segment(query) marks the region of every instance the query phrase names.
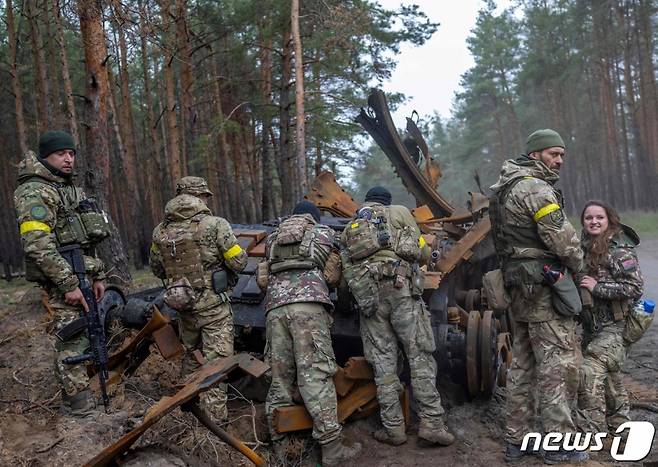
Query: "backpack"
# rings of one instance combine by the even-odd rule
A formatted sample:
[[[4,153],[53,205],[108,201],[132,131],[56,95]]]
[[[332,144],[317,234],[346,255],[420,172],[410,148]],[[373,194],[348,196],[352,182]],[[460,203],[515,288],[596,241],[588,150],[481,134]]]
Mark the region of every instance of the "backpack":
[[[200,218],[193,218],[191,223],[172,222],[164,223],[158,231],[153,240],[161,252],[163,265],[167,279],[173,282],[185,277],[194,288],[202,288],[206,286],[207,282],[202,263],[200,247],[198,243],[198,234]]]
[[[286,219],[280,224],[278,229],[273,233],[270,241],[268,257],[269,267],[271,273],[277,273],[283,271],[294,269],[311,269],[320,266],[317,261],[313,258],[312,249],[312,245],[315,235],[314,231],[315,223],[305,216],[301,215],[295,215]]]
[[[358,210],[356,218],[345,228],[346,236],[346,243],[349,259],[352,261],[356,261],[366,258],[383,249],[392,249],[393,233],[389,222],[389,218],[387,210],[384,206],[365,206]]]

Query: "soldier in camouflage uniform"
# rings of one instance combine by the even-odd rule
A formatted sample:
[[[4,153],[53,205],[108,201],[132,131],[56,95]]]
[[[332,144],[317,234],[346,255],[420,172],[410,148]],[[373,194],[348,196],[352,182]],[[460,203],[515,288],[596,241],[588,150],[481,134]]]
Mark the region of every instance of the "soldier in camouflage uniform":
[[[504,162],[499,180],[492,188],[493,192],[490,202],[490,213],[495,247],[501,261],[505,284],[511,299],[511,314],[514,328],[513,363],[508,375],[507,390],[507,406],[506,459],[511,461],[532,453],[519,450],[524,435],[535,431],[567,433],[576,431],[572,418],[570,403],[576,396],[578,374],[577,347],[574,316],[559,315],[552,301],[552,288],[546,284],[543,273],[545,265],[553,265],[563,269],[565,275],[581,270],[583,256],[577,233],[562,211],[562,196],[554,186],[558,180],[565,153],[563,140],[557,132],[547,129],[534,132],[527,139],[525,156]],[[545,462],[581,461],[587,458],[586,453],[561,451],[545,453]],[[533,426],[534,412],[531,394],[532,390],[537,390],[537,400],[542,428]]]
[[[78,243],[83,247],[86,270],[92,281],[92,289],[98,301],[104,294],[104,270],[102,262],[95,256],[95,245],[109,234],[109,227],[104,213],[98,212],[94,200],[87,199],[81,189],[73,185],[72,180],[76,157],[75,143],[68,133],[61,131],[48,131],[41,135],[39,142],[39,155],[28,150],[19,166],[18,186],[13,196],[25,258],[26,279],[40,284],[48,295],[49,303],[54,313],[54,330],[56,334],[80,315],[87,306],[79,286],[79,282],[71,267],[59,253],[57,248]],[[95,400],[89,389],[87,373],[83,364],[69,366],[62,363],[63,358],[79,355],[87,351],[89,344],[86,334],[82,332],[64,341],[58,337],[55,343],[55,374],[62,390],[63,401],[77,415],[83,415],[95,407]]]
[[[588,201],[581,215],[581,222],[583,226],[583,247],[585,254],[586,275],[582,277],[580,285],[590,291],[593,299],[593,306],[583,311],[584,359],[581,371],[581,385],[579,389],[579,409],[581,428],[590,432],[605,432],[607,428],[613,433],[620,424],[629,420],[629,404],[628,395],[622,383],[621,366],[626,357],[629,342],[624,339],[624,328],[634,302],[641,297],[643,290],[643,281],[635,248],[639,243],[639,237],[630,227],[623,225],[614,209],[599,201]],[[606,426],[606,404],[608,409],[608,417]]]
[[[266,409],[275,450],[281,457],[284,435],[277,433],[273,424],[273,413],[275,408],[292,405],[296,385],[307,409],[313,420],[313,438],[322,446],[322,465],[337,465],[356,456],[360,450],[360,444],[346,445],[341,441],[341,427],[337,418],[337,403],[335,387],[332,379],[337,369],[330,334],[332,304],[325,274],[335,283],[340,278],[326,269],[329,258],[339,259],[334,243],[334,233],[330,228],[320,224],[320,210],[310,201],[302,201],[296,205],[293,215],[283,220],[277,229],[267,239],[266,262],[262,263],[259,284],[266,292],[266,307],[267,357],[271,366],[272,380],[267,396]],[[267,269],[267,276],[262,273],[263,267]]]
[[[409,210],[405,206],[391,205],[391,194],[384,187],[374,187],[366,194],[365,203],[357,212],[357,216],[348,223],[341,236],[343,273],[360,311],[360,328],[365,357],[374,369],[380,413],[383,428],[376,431],[373,436],[381,442],[394,445],[404,444],[407,438],[399,397],[403,388],[398,377],[398,353],[400,346],[408,359],[411,372],[411,382],[420,420],[418,438],[430,444],[451,445],[455,437],[446,428],[440,395],[435,385],[437,368],[433,355],[435,343],[429,312],[421,298],[424,280],[418,262],[427,248],[416,223]]]
[[[191,309],[182,311],[180,328],[181,338],[187,350],[182,363],[181,376],[186,377],[200,367],[200,361],[194,355],[194,350],[200,350],[207,361],[233,355],[234,332],[232,311],[230,306],[228,290],[213,290],[213,278],[220,274],[240,273],[247,264],[247,254],[239,245],[228,222],[224,219],[212,215],[204,200],[212,195],[204,178],[187,176],[181,179],[176,186],[176,196],[165,205],[165,220],[154,229],[150,254],[150,266],[155,275],[171,284],[184,278],[191,284],[196,299]],[[221,384],[206,393],[205,402],[215,420],[222,421],[227,418],[226,400],[226,384]]]

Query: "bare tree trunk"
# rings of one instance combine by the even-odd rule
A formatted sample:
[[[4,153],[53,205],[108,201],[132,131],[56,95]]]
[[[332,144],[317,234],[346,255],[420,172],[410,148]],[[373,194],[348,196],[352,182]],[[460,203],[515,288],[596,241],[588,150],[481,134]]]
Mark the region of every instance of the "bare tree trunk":
[[[66,119],[68,128],[77,146],[81,145],[77,119],[77,115],[73,93],[68,60],[66,53],[65,43],[61,15],[60,0],[53,0],[53,13],[56,29],[56,39],[60,57],[61,73],[64,88],[66,108]]]
[[[55,7],[49,0],[42,0],[42,12],[43,24],[45,32],[43,36],[45,38],[46,44],[44,48],[44,52],[47,56],[47,77],[58,76],[58,68],[60,65],[57,59],[59,46],[51,28],[52,16],[57,16],[58,12]],[[59,129],[65,127],[62,120],[63,114],[63,109],[61,97],[61,89],[58,85],[58,81],[54,79],[54,83],[48,83],[51,87],[49,96],[50,98],[50,106],[52,114],[52,123],[53,127]],[[51,6],[53,11],[51,16]]]
[[[292,211],[296,195],[295,187],[297,184],[297,171],[291,163],[290,146],[290,103],[289,88],[291,84],[292,69],[291,56],[291,35],[289,31],[284,31],[282,39],[282,69],[280,90],[279,113],[279,154],[278,161],[279,173],[282,190],[282,211],[287,214]]]
[[[161,186],[167,178],[162,176],[162,169],[159,164],[160,156],[160,141],[158,137],[153,108],[152,96],[151,79],[149,72],[149,59],[146,27],[148,20],[146,7],[144,1],[140,0],[139,6],[140,10],[140,27],[139,31],[140,37],[142,65],[144,92],[144,101],[146,108],[146,131],[149,143],[148,145],[147,156],[146,172],[142,172],[143,178],[142,183],[146,186],[147,178],[155,176]],[[148,198],[151,211],[152,224],[155,223],[163,203],[161,190],[146,190],[146,194]]]
[[[191,169],[191,165],[190,156],[193,155],[195,132],[195,111],[194,111],[192,90],[193,84],[193,77],[191,61],[190,37],[187,24],[187,0],[175,0],[176,20],[176,33],[178,40],[178,61],[180,69],[180,85],[181,89],[180,96],[181,107],[182,139],[181,138],[182,146],[181,163],[184,173],[188,173]]]
[[[85,119],[86,123],[86,153],[88,160],[87,169],[84,175],[84,185],[87,192],[93,194],[102,208],[107,209],[110,196],[108,183],[110,171],[109,154],[107,112],[108,78],[106,66],[107,52],[102,21],[102,6],[100,0],[80,0],[78,4],[82,41],[84,48],[86,79]],[[115,225],[113,224],[111,237],[99,246],[100,254],[110,272],[110,277],[115,274],[124,280],[129,280],[130,276],[122,243]]]
[[[163,33],[166,38],[165,43],[165,57],[164,70],[166,97],[166,110],[165,114],[167,123],[168,143],[168,164],[171,172],[171,182],[172,188],[181,177],[183,173],[181,161],[180,138],[176,109],[177,105],[175,97],[175,81],[173,64],[175,56],[176,43],[175,36],[175,30],[172,26],[170,17],[168,13],[169,5],[165,5],[165,2],[160,2],[163,25]]]
[[[216,165],[211,166],[215,172],[215,176],[217,180],[222,203],[221,211],[224,215],[233,218],[238,218],[240,214],[240,204],[235,192],[229,185],[229,147],[225,129],[224,114],[220,82],[220,73],[219,69],[218,58],[213,56],[210,61],[213,87],[213,107],[218,119],[220,123],[220,128],[212,129],[212,133],[216,135],[216,140],[219,150],[216,154]]]
[[[262,194],[261,199],[263,219],[270,219],[275,217],[277,212],[274,184],[274,165],[272,159],[273,156],[271,148],[269,135],[272,124],[270,114],[267,109],[271,106],[271,102],[272,84],[271,79],[272,57],[271,59],[272,40],[269,36],[266,41],[263,37],[263,30],[265,28],[261,23],[260,28],[260,39],[259,41],[262,45],[260,55],[260,79],[261,105],[264,110],[263,115],[261,139],[262,176]]]
[[[303,56],[300,31],[299,16],[300,0],[292,0],[291,9],[291,24],[292,36],[294,44],[295,70],[295,92],[296,114],[296,132],[297,162],[298,178],[299,184],[297,188],[297,194],[305,194],[308,190],[307,169],[305,149],[305,122],[304,99],[304,79]]]
[[[44,132],[51,128],[52,122],[52,112],[49,95],[50,94],[49,83],[46,74],[45,56],[42,38],[38,28],[36,0],[26,0],[25,5],[25,13],[29,24],[30,38],[34,62],[36,86],[36,115],[37,129],[39,133]]]
[[[15,120],[20,152],[19,158],[28,150],[27,139],[27,134],[23,109],[23,98],[19,74],[17,64],[17,39],[15,29],[12,0],[6,0],[6,17],[8,34],[9,50],[9,64],[12,83],[12,89],[14,96]]]

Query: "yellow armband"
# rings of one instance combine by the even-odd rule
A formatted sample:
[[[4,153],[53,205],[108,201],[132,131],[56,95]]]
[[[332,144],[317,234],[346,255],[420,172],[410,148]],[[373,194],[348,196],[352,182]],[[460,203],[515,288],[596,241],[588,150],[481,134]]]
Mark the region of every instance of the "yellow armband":
[[[243,250],[239,244],[235,244],[230,248],[223,254],[224,259],[227,261],[231,259],[237,255],[243,252]]]
[[[36,221],[27,221],[20,224],[20,234],[22,235],[29,232],[34,231],[44,231],[50,233],[52,229],[46,224],[42,222]]]
[[[534,218],[535,222],[537,222],[542,218],[547,215],[562,208],[556,203],[552,203],[545,206],[540,209],[534,214]]]

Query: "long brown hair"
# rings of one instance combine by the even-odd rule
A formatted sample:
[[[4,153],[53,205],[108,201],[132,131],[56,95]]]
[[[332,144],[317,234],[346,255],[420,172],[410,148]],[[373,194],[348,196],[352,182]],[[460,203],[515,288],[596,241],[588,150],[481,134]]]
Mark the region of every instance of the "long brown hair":
[[[596,200],[588,200],[585,204],[581,213],[580,220],[583,227],[583,235],[585,251],[585,265],[590,273],[596,274],[598,269],[608,252],[610,242],[613,237],[622,230],[620,218],[616,210],[604,202]],[[591,237],[587,232],[584,225],[584,218],[585,212],[589,206],[597,206],[604,209],[608,218],[608,226],[607,230],[597,237]]]

